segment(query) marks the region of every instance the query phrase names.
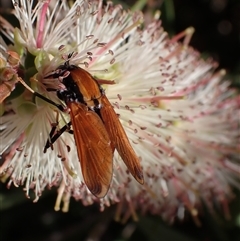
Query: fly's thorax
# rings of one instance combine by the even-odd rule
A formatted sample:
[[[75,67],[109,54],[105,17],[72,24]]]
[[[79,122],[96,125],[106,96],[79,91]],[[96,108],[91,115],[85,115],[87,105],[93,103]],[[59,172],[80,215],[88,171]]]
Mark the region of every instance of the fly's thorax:
[[[70,75],[72,79],[77,86],[85,104],[91,109],[97,109],[101,108],[101,98],[103,93],[101,87],[93,76],[83,69],[79,68],[78,68],[71,71],[70,70]]]
[[[78,102],[86,105],[89,109],[93,110],[100,109],[102,105],[101,102],[101,98],[104,93],[104,91],[95,78],[89,73],[85,70],[77,66],[69,65],[60,66],[59,71],[61,74],[68,73],[60,76],[62,77],[61,81],[65,88],[57,91],[58,97],[66,102]]]

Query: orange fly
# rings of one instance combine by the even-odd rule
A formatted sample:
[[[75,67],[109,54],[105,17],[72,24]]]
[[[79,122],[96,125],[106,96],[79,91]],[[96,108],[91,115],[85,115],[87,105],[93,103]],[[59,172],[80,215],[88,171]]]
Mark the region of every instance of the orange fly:
[[[113,170],[113,154],[116,149],[132,175],[140,184],[144,184],[143,173],[138,158],[134,151],[122,126],[111,104],[105,95],[104,91],[95,78],[83,69],[77,66],[69,64],[68,60],[62,65],[58,68],[54,77],[64,76],[64,78],[59,78],[66,89],[56,90],[57,96],[66,103],[66,105],[70,110],[70,118],[71,122],[67,125],[72,125],[73,132],[76,144],[79,159],[84,180],[88,188],[92,194],[99,198],[104,197],[107,193],[111,182]],[[51,130],[50,139],[45,146],[45,150],[50,147],[63,132],[70,127],[64,126],[57,134],[53,135],[55,131]],[[55,105],[61,110],[63,110],[63,106],[59,106],[50,100],[48,102]],[[35,92],[35,95],[47,101],[45,97]]]

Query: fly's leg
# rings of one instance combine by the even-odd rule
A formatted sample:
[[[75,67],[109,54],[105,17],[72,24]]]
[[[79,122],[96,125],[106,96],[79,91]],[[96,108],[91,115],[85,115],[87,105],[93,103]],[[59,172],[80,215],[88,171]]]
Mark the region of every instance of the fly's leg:
[[[53,149],[53,145],[56,140],[66,131],[71,134],[73,134],[73,130],[70,129],[71,125],[71,122],[70,122],[68,123],[61,128],[60,130],[56,131],[58,123],[54,123],[52,124],[52,128],[49,134],[49,139],[48,139],[44,148],[44,152],[45,154],[47,150],[50,146],[52,150]]]
[[[62,127],[61,129],[56,132],[56,127],[57,126],[53,126],[51,131],[49,135],[50,139],[47,142],[44,148],[44,154],[48,148],[51,147],[52,150],[53,148],[52,146],[56,140],[66,131],[71,134],[73,134],[73,132],[74,131],[70,130],[71,122],[69,122],[69,123]],[[54,134],[55,132],[57,133],[55,134]]]
[[[25,83],[22,78],[21,79],[19,76],[18,81],[21,82],[24,87],[29,90],[32,94],[41,99],[51,104],[59,109],[60,111],[65,112],[66,112],[66,108],[63,105],[56,103],[53,101],[44,96],[37,92],[36,92]]]
[[[44,153],[46,153],[46,151],[50,146],[53,151],[52,139],[54,135],[54,134],[56,131],[58,123],[52,123],[51,126],[52,124],[52,128],[49,134],[49,137],[45,145],[44,149]]]
[[[49,139],[48,139],[44,148],[44,153],[46,152],[49,147],[51,147],[52,150],[53,148],[53,143],[66,131],[70,133],[71,134],[73,134],[73,132],[70,128],[71,126],[71,122],[68,123],[60,129],[61,130],[56,131],[58,124],[58,120],[57,122],[57,123],[52,124],[52,128],[49,134]],[[63,105],[56,103],[53,101],[44,96],[37,92],[36,92],[24,82],[22,78],[21,79],[19,76],[18,81],[22,83],[24,87],[29,90],[32,94],[41,99],[51,104],[56,107],[61,111],[63,112],[67,112],[69,108],[65,108]],[[49,89],[49,91],[56,91],[53,89]],[[58,115],[57,118],[58,119]]]

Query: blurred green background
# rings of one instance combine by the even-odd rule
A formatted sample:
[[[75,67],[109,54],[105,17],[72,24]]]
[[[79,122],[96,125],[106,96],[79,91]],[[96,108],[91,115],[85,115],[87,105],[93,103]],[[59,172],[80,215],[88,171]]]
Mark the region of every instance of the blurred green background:
[[[174,225],[170,225],[163,222],[160,217],[148,215],[149,216],[139,216],[139,222],[134,222],[130,220],[124,225],[120,223],[116,222],[112,219],[115,211],[114,205],[101,214],[97,205],[86,207],[72,199],[70,205],[70,209],[68,213],[56,212],[53,209],[56,198],[56,189],[50,190],[46,190],[43,195],[37,203],[33,203],[31,199],[27,199],[21,187],[17,188],[12,187],[9,191],[4,184],[0,183],[0,241],[73,241],[77,240],[92,241],[183,241],[240,241],[240,194],[239,190],[235,190],[236,197],[230,206],[232,217],[230,221],[226,221],[222,215],[220,209],[215,218],[204,209],[204,215],[200,216],[202,224],[202,226],[197,228],[189,215],[184,222],[176,221]],[[231,79],[234,86],[240,87],[240,0],[162,0],[134,1],[131,0],[127,1],[112,1],[123,4],[125,8],[136,9],[142,9],[148,17],[158,9],[161,9],[163,25],[170,35],[174,35],[190,26],[194,27],[196,31],[191,41],[191,45],[200,51],[203,57],[212,56],[215,60],[219,62],[219,68],[225,68],[229,72],[225,79]],[[0,0],[0,14],[5,16],[7,5],[12,1],[8,0]]]

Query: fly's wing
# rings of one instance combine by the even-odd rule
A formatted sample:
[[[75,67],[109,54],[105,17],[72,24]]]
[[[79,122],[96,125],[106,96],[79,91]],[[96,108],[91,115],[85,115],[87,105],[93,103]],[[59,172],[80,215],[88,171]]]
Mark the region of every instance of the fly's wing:
[[[128,168],[129,171],[140,184],[143,184],[144,182],[143,174],[142,169],[140,165],[139,160],[134,151],[122,126],[119,120],[117,115],[114,110],[111,104],[105,95],[103,95],[101,99],[101,102],[103,106],[100,110],[101,116],[102,118],[107,131],[110,137],[110,139],[113,143],[119,154]]]
[[[110,139],[108,134],[99,116],[95,112],[87,110],[85,105],[78,103],[71,102],[67,104],[70,109],[71,122],[73,129],[78,155],[80,162],[83,176],[85,183],[92,194],[99,198],[101,198],[105,196],[109,188],[111,182],[113,169],[113,156]]]

